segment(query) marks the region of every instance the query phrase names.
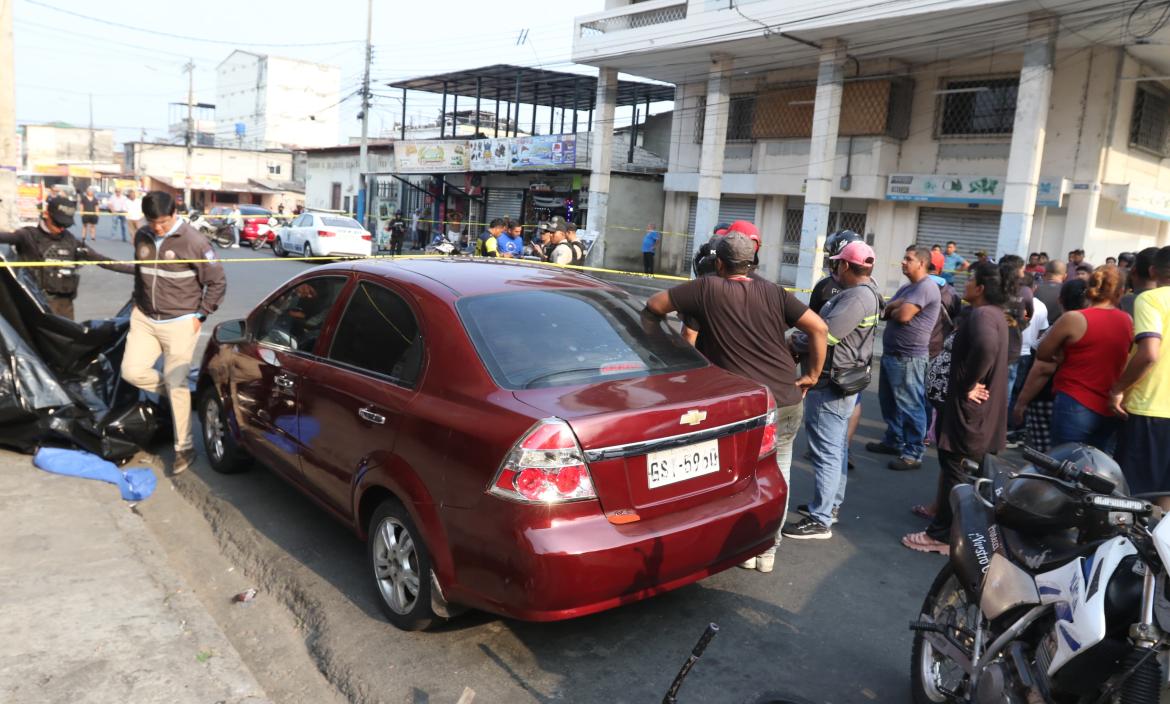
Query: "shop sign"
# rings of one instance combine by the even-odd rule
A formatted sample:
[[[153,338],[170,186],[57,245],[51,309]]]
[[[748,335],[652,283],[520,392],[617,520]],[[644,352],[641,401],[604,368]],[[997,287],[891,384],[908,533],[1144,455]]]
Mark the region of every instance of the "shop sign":
[[[33,165],[32,172],[39,175],[52,176],[58,176],[67,177],[69,174],[69,166],[65,165],[48,163],[38,163]]]
[[[1170,220],[1170,192],[1131,186],[1127,186],[1124,202],[1124,208],[1125,212],[1139,216],[1163,220]]]
[[[193,174],[190,179],[189,187],[194,190],[204,190],[217,191],[222,189],[222,179],[219,175]],[[171,183],[177,186],[183,186],[187,181],[186,175],[182,173],[174,173],[171,179]]]
[[[468,142],[451,140],[439,141],[433,140],[399,141],[395,146],[396,170],[400,173],[455,173],[469,171],[468,153],[469,149]]]
[[[888,179],[886,199],[897,201],[992,204],[999,205],[1003,202],[1006,179],[999,177],[959,175],[908,174],[891,174]],[[1042,179],[1038,183],[1038,188],[1036,205],[1043,207],[1060,207],[1061,197],[1067,189],[1067,182],[1063,179]]]
[[[19,183],[17,187],[17,194],[16,203],[18,219],[22,222],[35,221],[39,220],[39,212],[38,205],[44,195],[40,184],[26,183]]]
[[[471,170],[476,171],[519,171],[550,168],[576,168],[576,135],[569,134],[527,136],[514,138],[495,138],[470,141]]]

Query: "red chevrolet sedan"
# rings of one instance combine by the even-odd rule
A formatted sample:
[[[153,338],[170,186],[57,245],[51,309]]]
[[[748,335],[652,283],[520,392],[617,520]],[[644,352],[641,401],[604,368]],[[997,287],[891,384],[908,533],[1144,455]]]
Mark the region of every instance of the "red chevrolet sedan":
[[[550,267],[502,261],[421,260],[342,262],[305,271],[269,296],[246,319],[219,324],[203,358],[197,397],[207,455],[214,469],[227,473],[243,470],[251,458],[270,467],[367,540],[370,576],[388,619],[403,629],[422,629],[467,607],[538,621],[572,618],[625,604],[700,580],[768,548],[779,526],[787,491],[774,459],[774,401],[766,388],[712,366],[665,323],[642,315],[641,305],[619,289],[587,276]]]

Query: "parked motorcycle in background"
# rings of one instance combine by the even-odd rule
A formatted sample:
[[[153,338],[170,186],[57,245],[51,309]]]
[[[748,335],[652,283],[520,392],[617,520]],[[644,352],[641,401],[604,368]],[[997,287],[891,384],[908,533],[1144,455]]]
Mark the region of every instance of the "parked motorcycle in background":
[[[1050,456],[1027,449],[1023,455],[1033,464],[1018,472],[989,457],[982,468],[968,462],[967,470],[981,477],[955,488],[950,497],[955,516],[950,539],[950,559],[935,580],[915,623],[911,671],[914,703],[969,702],[977,704],[1156,704],[1164,684],[1160,660],[1167,650],[1170,621],[1166,565],[1170,563],[1170,520],[1160,520],[1163,512],[1147,500],[1154,496],[1130,497],[1121,469],[1107,454],[1088,446],[1070,443],[1053,449]]]
[[[279,223],[276,217],[269,217],[266,222],[259,223],[257,229],[257,236],[248,242],[255,252],[261,249],[268,243],[270,236],[274,237],[279,227]]]
[[[235,236],[232,225],[224,219],[220,224],[212,223],[200,210],[192,210],[189,215],[189,223],[219,248],[230,248],[235,242]]]

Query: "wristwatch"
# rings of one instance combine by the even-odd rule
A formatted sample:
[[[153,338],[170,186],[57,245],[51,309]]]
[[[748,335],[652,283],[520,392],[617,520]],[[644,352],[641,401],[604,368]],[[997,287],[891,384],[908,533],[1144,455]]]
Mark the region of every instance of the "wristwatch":
[[[194,316],[201,322],[205,322],[207,315],[201,312],[198,312]]]

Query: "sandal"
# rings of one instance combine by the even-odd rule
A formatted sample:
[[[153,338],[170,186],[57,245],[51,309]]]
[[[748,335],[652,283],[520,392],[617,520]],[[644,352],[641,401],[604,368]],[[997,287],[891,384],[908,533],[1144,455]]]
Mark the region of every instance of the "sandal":
[[[927,505],[917,504],[911,507],[911,513],[914,515],[927,520],[932,520],[935,516],[935,512]]]
[[[950,549],[949,545],[929,537],[924,531],[904,535],[901,541],[904,546],[914,551],[926,553],[936,553],[948,556]]]

